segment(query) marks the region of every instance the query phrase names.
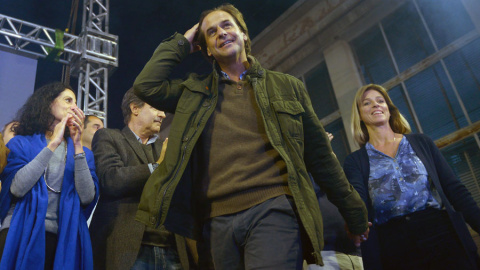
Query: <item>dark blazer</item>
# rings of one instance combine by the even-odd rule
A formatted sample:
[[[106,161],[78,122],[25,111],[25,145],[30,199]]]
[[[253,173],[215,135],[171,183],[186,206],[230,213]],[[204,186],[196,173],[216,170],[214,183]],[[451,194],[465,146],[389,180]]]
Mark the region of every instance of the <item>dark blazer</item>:
[[[480,233],[480,209],[475,202],[466,188],[456,176],[439,150],[431,139],[425,135],[421,134],[407,134],[405,135],[416,154],[422,162],[427,170],[432,189],[436,190],[440,195],[443,205],[449,202],[456,210],[463,214],[468,224],[478,233]],[[367,207],[370,221],[373,220],[373,213],[372,204],[368,190],[368,183],[370,172],[370,167],[368,155],[365,146],[360,149],[352,153],[345,159],[344,166],[345,173],[349,181],[354,187],[360,195]],[[362,255],[365,269],[380,269],[378,258],[379,251],[376,232],[372,226],[368,241],[362,243]],[[471,237],[466,226],[456,226],[459,222],[458,218],[455,218],[449,213],[450,218],[455,227],[460,238],[470,238],[462,240],[471,242]],[[442,187],[438,187],[435,183],[439,183]],[[476,246],[473,247],[476,253]],[[441,193],[445,193],[444,197]],[[445,198],[448,202],[444,202]]]
[[[93,216],[90,228],[95,268],[100,270],[107,269],[130,269],[137,257],[143,236],[145,225],[135,220],[135,216],[144,185],[151,174],[146,156],[135,136],[129,128],[125,127],[122,131],[113,129],[101,129],[95,133],[92,143],[96,166],[100,184],[100,198]],[[162,140],[157,140],[154,144],[154,158],[158,159],[162,146]]]

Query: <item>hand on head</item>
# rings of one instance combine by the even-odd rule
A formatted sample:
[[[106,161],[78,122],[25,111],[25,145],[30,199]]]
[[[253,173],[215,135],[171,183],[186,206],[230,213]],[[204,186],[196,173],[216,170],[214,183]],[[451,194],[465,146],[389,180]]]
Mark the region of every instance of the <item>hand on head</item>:
[[[192,53],[200,50],[201,49],[196,40],[194,40],[197,33],[199,29],[199,24],[197,23],[184,34],[185,38],[189,41],[190,45],[190,53]]]

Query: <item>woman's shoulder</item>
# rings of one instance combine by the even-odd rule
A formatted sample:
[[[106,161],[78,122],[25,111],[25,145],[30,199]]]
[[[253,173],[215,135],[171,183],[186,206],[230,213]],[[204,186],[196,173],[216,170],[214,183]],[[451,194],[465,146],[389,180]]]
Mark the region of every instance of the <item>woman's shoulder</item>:
[[[411,133],[407,134],[402,134],[408,138],[411,137],[420,138],[427,139],[431,140],[431,139],[428,135],[421,133]]]
[[[346,164],[350,164],[351,165],[357,163],[361,163],[361,161],[365,159],[366,156],[368,160],[368,154],[367,154],[365,146],[362,146],[361,148],[349,154],[345,159],[344,164],[344,168]]]
[[[366,154],[366,150],[365,146],[362,146],[362,147],[354,151],[347,156],[347,158],[350,157],[350,158],[354,158],[359,157],[365,154]]]
[[[434,143],[432,139],[427,135],[420,133],[412,133],[410,134],[404,134],[404,135],[408,140],[411,143],[425,143],[430,144]]]

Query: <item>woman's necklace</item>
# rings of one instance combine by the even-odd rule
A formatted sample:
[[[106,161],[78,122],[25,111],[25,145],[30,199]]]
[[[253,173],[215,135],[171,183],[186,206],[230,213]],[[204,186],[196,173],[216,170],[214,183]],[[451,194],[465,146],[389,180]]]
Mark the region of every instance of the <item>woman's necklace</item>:
[[[48,190],[52,191],[53,193],[60,194],[61,192],[61,190],[56,190],[48,185],[47,178],[49,165],[48,163],[46,169],[45,167],[44,177],[44,181],[46,185]],[[67,147],[66,145],[64,146],[65,152],[63,165],[64,167],[66,163],[67,153]]]

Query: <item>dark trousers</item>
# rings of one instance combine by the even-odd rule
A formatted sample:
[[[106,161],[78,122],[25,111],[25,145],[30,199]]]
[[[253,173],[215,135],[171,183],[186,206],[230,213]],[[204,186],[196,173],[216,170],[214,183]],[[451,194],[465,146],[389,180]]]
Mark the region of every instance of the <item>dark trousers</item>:
[[[233,214],[211,218],[205,223],[203,233],[203,242],[199,243],[199,263],[203,270],[208,262],[208,251],[210,251],[215,270],[256,269],[284,269],[289,270],[302,269],[303,258],[299,225],[295,213],[292,199],[283,195],[268,200],[249,209]]]
[[[45,258],[44,269],[49,270],[49,269],[53,269],[58,238],[56,234],[48,232],[46,232],[45,239]],[[4,249],[8,232],[8,228],[1,231],[0,232],[0,261],[3,254]]]
[[[381,257],[382,264],[384,269],[401,270],[407,269],[411,270],[418,269],[433,269],[437,270],[442,269],[463,269],[461,270],[473,269],[469,262],[465,251],[455,231],[445,210],[441,210],[429,208],[391,220],[385,224],[377,227],[379,237]]]

